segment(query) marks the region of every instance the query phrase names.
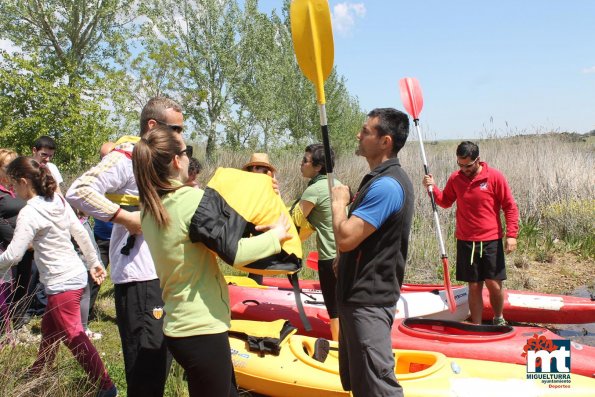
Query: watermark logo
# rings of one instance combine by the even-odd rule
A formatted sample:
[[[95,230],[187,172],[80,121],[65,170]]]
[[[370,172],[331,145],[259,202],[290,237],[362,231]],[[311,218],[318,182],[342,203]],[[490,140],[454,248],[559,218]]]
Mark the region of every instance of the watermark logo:
[[[571,380],[570,376],[571,366],[571,344],[570,340],[553,340],[541,335],[534,334],[533,337],[528,339],[521,355],[527,359],[526,363],[527,379],[539,379],[543,384],[548,384],[550,388],[569,388]]]

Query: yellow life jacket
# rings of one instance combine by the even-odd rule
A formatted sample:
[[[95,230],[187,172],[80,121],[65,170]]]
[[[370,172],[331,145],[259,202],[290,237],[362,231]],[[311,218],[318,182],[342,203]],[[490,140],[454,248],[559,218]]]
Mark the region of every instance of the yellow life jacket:
[[[315,229],[304,215],[298,199],[294,202],[292,206],[288,208],[292,220],[298,231],[299,237],[301,241],[305,241],[315,230]]]
[[[200,242],[204,244],[230,265],[234,265],[239,239],[260,233],[254,227],[274,224],[283,213],[290,219],[288,211],[280,197],[273,191],[270,176],[228,168],[218,168],[205,188],[203,197],[191,221],[189,229],[189,237],[192,242]],[[300,316],[306,330],[311,330],[311,326],[304,311],[300,295],[297,273],[302,267],[302,251],[301,242],[296,229],[291,221],[289,233],[292,237],[282,243],[280,253],[236,268],[255,274],[266,275],[286,274],[291,282]]]
[[[126,194],[120,194],[106,193],[105,196],[107,198],[111,201],[123,207],[138,207],[140,203],[138,196]]]
[[[131,143],[136,144],[141,138],[138,136],[134,136],[126,135],[121,137],[115,142],[116,146],[117,146],[124,143]]]
[[[206,187],[204,195],[192,219],[189,232],[191,241],[204,243],[208,248],[215,252],[228,264],[233,265],[237,251],[238,242],[243,237],[258,234],[254,227],[261,225],[273,225],[283,212],[290,218],[287,209],[278,194],[272,189],[270,176],[252,173],[230,168],[218,168]],[[291,274],[301,269],[302,251],[301,243],[295,226],[290,222],[290,233],[292,237],[282,243],[280,253],[237,268],[247,272],[264,275]]]
[[[120,205],[120,207],[128,211],[137,211],[140,203],[138,196],[126,194],[121,194],[107,193],[104,197],[115,203]],[[125,155],[128,159],[132,160],[132,151],[124,150],[120,149],[119,146],[126,143],[136,144],[140,140],[140,136],[134,136],[126,135],[121,137],[115,142],[116,146],[112,151],[116,151]],[[131,234],[127,238],[126,244],[121,248],[120,253],[124,255],[129,255],[136,242],[136,236]]]

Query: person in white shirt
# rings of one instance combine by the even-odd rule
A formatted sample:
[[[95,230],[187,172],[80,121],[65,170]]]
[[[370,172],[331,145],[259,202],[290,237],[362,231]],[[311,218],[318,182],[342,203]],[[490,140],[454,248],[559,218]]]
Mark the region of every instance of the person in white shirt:
[[[167,349],[163,332],[164,305],[159,281],[151,255],[141,230],[138,190],[132,167],[132,154],[135,144],[150,130],[160,124],[181,133],[183,129],[182,107],[172,100],[162,97],[151,98],[142,110],[140,120],[141,129],[140,136],[124,136],[117,140],[115,148],[104,157],[101,162],[76,179],[67,192],[66,198],[72,206],[97,219],[113,222],[109,253],[111,276],[115,291],[116,319],[121,339],[127,385],[127,396],[132,397],[162,397],[172,358]]]
[[[31,245],[34,250],[34,256],[48,300],[41,324],[42,338],[36,360],[29,370],[29,376],[36,376],[47,366],[51,366],[54,361],[61,341],[66,345],[84,369],[91,382],[99,385],[99,397],[117,397],[117,390],[108,373],[97,351],[83,330],[81,320],[80,303],[84,288],[87,284],[87,270],[75,250],[70,238],[75,239],[85,257],[91,277],[98,283],[104,282],[106,272],[99,259],[89,237],[71,208],[61,195],[55,194],[56,182],[46,167],[29,157],[19,157],[8,165],[7,172],[13,183],[17,196],[28,203],[19,212],[13,237],[5,252],[0,255],[0,272],[19,262]]]
[[[54,164],[50,162],[54,156],[57,146],[53,138],[46,136],[40,136],[33,144],[32,149],[32,158],[36,160],[40,165],[47,167],[56,182],[56,193],[63,195],[59,185],[64,181],[58,169]],[[39,272],[34,259],[31,266],[31,275],[27,294],[33,297],[30,301],[23,320],[24,323],[28,323],[30,318],[36,315],[40,315],[45,311],[47,302],[47,297],[45,293],[45,287],[40,280]]]

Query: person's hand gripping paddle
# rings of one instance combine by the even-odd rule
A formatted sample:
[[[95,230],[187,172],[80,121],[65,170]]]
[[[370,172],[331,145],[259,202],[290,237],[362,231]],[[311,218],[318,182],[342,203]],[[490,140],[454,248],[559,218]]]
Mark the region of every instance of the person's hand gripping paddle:
[[[319,105],[320,120],[325,157],[325,165],[330,194],[332,199],[332,190],[334,180],[326,113],[324,83],[330,74],[333,67],[334,53],[334,46],[329,6],[327,0],[293,0],[290,9],[291,28],[295,54],[300,68],[304,74],[314,85],[316,89],[317,101]]]
[[[404,78],[399,81],[401,97],[406,110],[413,119],[418,136],[425,175],[429,175],[429,168],[427,164],[426,156],[421,132],[419,124],[419,115],[423,106],[423,100],[421,88],[416,78]],[[441,257],[443,266],[444,280],[448,305],[450,311],[454,313],[456,310],[456,302],[452,290],[448,266],[448,260],[441,231],[440,223],[434,196],[432,186],[428,186],[428,190],[431,201],[436,229],[436,234],[438,239]]]

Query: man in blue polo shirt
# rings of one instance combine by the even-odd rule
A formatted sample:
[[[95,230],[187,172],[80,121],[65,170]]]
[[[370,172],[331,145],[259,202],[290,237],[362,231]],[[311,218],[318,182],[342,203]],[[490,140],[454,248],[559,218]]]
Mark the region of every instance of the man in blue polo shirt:
[[[337,268],[337,299],[340,323],[339,344],[339,359],[341,380],[344,390],[351,390],[354,397],[373,396],[403,396],[403,391],[394,374],[394,360],[391,347],[391,329],[403,279],[414,206],[413,186],[409,178],[400,165],[397,155],[406,142],[409,131],[409,120],[406,114],[391,108],[381,108],[372,110],[357,137],[359,145],[356,153],[366,158],[371,171],[363,178],[347,215],[344,210],[349,201],[349,191],[347,186],[336,186],[333,190],[332,204],[335,238],[340,252]]]

